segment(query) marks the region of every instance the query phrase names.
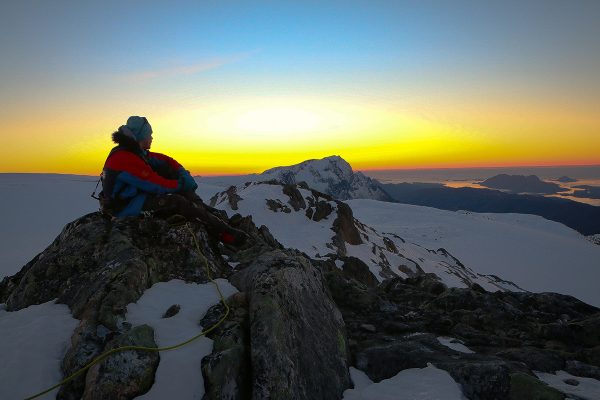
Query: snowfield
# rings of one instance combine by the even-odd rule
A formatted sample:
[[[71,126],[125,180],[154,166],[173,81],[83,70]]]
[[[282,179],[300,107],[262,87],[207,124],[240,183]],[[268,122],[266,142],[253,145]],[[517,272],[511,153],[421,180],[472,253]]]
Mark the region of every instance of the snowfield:
[[[341,249],[334,239],[334,221],[345,212],[340,210],[341,204],[323,198],[320,193],[298,188],[295,196],[300,197],[306,204],[306,209],[299,205],[296,211],[289,205],[290,195],[284,193],[284,187],[278,184],[258,183],[249,183],[219,193],[211,199],[211,204],[231,214],[238,213],[244,216],[251,216],[257,226],[265,225],[279,242],[286,247],[300,250],[312,258],[339,261],[340,254],[361,259],[379,282],[395,276],[406,278],[422,272],[433,273],[448,287],[466,288],[475,282],[490,291],[504,290],[519,291],[523,289],[493,277],[481,275],[463,265],[449,254],[444,251],[435,251],[413,243],[407,242],[399,236],[392,234],[383,235],[371,227],[357,220],[352,221],[362,243],[352,245],[346,242]],[[324,209],[329,208],[330,212],[323,218],[316,221],[311,217],[316,214],[317,202]],[[340,269],[344,263],[335,262]]]
[[[538,292],[554,292],[571,295],[594,306],[600,306],[600,292],[597,284],[600,280],[600,246],[593,244],[577,232],[561,224],[534,215],[514,214],[484,214],[461,211],[453,212],[426,207],[361,199],[347,201],[357,218],[381,232],[393,232],[407,240],[432,249],[444,248],[466,265],[481,274],[493,274],[510,281],[529,291]]]

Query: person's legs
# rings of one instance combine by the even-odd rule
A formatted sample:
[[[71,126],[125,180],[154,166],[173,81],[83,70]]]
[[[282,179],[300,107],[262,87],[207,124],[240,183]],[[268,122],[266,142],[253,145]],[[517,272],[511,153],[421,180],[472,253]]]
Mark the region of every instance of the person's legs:
[[[196,193],[192,191],[187,191],[189,192],[183,192],[179,194],[181,195],[192,202],[192,203],[196,203],[201,205],[210,213],[219,215],[218,214],[222,213],[222,211],[214,208],[206,204]]]
[[[183,216],[187,219],[197,219],[206,224],[209,229],[218,234],[221,240],[228,243],[240,243],[245,241],[247,234],[230,226],[222,220],[208,211],[202,201],[196,202],[178,194],[169,194],[167,195],[160,195],[148,196],[143,208],[144,211],[151,211],[156,216],[164,218],[178,214]]]

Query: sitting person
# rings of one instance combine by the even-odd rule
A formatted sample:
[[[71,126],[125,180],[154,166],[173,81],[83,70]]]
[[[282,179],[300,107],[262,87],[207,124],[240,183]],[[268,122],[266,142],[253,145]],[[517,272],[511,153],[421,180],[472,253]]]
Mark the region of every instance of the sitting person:
[[[145,117],[131,116],[125,124],[112,134],[112,140],[118,145],[110,151],[104,166],[101,178],[103,189],[99,196],[102,212],[115,217],[137,216],[145,212],[165,218],[175,215],[181,215],[187,219],[196,219],[206,224],[209,229],[216,233],[221,241],[235,245],[242,244],[248,236],[243,232],[233,228],[209,211],[213,209],[204,204],[194,191],[198,186],[190,173],[175,160],[165,155],[148,151],[152,143],[152,128]]]

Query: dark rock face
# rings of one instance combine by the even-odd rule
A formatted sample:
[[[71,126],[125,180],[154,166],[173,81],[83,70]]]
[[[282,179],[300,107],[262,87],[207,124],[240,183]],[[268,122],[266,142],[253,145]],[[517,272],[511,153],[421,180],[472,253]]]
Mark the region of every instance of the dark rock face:
[[[346,257],[342,259],[344,263],[342,267],[344,274],[349,277],[355,279],[359,282],[364,284],[369,287],[376,287],[379,283],[375,277],[370,271],[367,265],[361,260],[357,258],[353,257]]]
[[[565,368],[565,362],[564,358],[553,352],[533,347],[522,347],[520,348],[513,348],[498,352],[496,355],[505,359],[522,363],[532,370],[551,373]]]
[[[582,377],[586,377],[595,379],[600,380],[600,367],[587,364],[579,361],[570,360],[566,362],[566,366],[565,371],[573,375]]]
[[[463,393],[470,399],[565,398],[561,393],[549,388],[533,375],[532,370],[552,372],[569,367],[578,376],[597,376],[600,359],[600,348],[595,345],[594,329],[600,310],[569,296],[547,293],[538,294],[505,292],[490,293],[473,288],[467,289],[446,288],[432,277],[426,275],[405,279],[398,278],[385,281],[376,287],[369,287],[338,270],[331,270],[327,275],[327,282],[346,323],[353,365],[362,370],[374,381],[389,378],[406,368],[423,368],[429,363],[447,371],[462,387]],[[459,340],[476,353],[463,353],[444,346],[437,340],[436,336],[449,336]],[[372,325],[374,330],[361,329],[365,324]],[[586,341],[581,339],[582,331],[589,337]]]
[[[277,200],[267,199],[266,203],[268,208],[271,210],[275,212],[279,212],[290,213],[291,209],[286,205]]]
[[[232,210],[238,210],[238,203],[241,198],[237,193],[237,189],[236,186],[230,186],[226,191],[227,197]],[[214,206],[218,201],[218,194],[217,194],[210,199],[210,206]]]
[[[339,238],[344,242],[354,245],[361,244],[362,242],[360,235],[354,221],[352,210],[346,203],[338,202],[338,215],[333,224],[333,228]]]
[[[214,342],[212,353],[202,360],[202,371],[206,391],[203,400],[222,400],[233,399],[248,400],[252,398],[252,368],[250,356],[250,340],[247,296],[243,293],[237,293],[226,300],[230,308],[230,317],[209,336]],[[224,314],[224,307],[220,303],[210,309],[201,322],[202,327],[213,326]]]
[[[248,295],[249,307],[251,361],[253,373],[252,384],[252,399],[327,399],[340,398],[342,393],[350,384],[348,372],[348,355],[345,326],[340,313],[331,298],[318,270],[296,252],[276,250],[262,254],[241,272],[231,277],[232,281]],[[314,366],[317,359],[319,367]]]
[[[306,203],[303,197],[300,192],[296,186],[297,185],[288,184],[283,186],[283,193],[287,195],[290,198],[289,203],[295,211],[299,211],[301,209],[306,209]]]
[[[99,399],[129,399],[147,392],[151,387],[154,381],[154,375],[159,363],[159,355],[155,352],[143,352],[127,351],[118,353],[91,367],[86,376],[85,390],[82,398],[86,400]],[[106,349],[109,349],[131,345],[157,348],[153,335],[153,329],[146,325],[141,325],[107,343]]]

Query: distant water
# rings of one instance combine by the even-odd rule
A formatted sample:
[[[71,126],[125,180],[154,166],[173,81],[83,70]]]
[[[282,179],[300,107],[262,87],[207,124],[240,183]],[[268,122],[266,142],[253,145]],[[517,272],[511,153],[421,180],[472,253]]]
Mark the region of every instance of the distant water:
[[[556,183],[573,192],[573,186],[580,185],[600,186],[600,165],[596,166],[568,166],[534,167],[488,168],[425,169],[362,171],[365,175],[374,178],[383,183],[423,182],[428,183],[441,183],[451,187],[467,187],[484,188],[477,183],[499,174],[520,175],[535,175],[546,181],[553,181],[565,175],[578,181],[570,183]],[[562,195],[550,195],[554,197],[561,197],[593,205],[600,206],[600,200],[568,196],[569,192],[566,192]]]

